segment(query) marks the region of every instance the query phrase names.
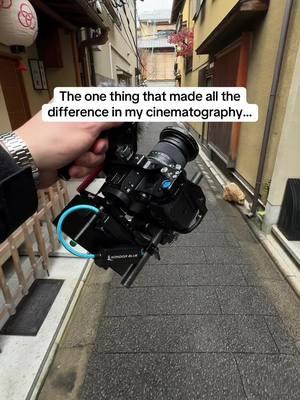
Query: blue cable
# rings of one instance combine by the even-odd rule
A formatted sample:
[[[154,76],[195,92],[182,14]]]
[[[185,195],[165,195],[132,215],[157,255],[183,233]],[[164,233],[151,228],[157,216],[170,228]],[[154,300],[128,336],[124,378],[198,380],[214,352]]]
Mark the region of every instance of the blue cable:
[[[87,210],[92,211],[96,214],[100,214],[100,210],[93,206],[87,205],[79,205],[70,208],[65,211],[61,216],[58,222],[57,227],[57,233],[59,241],[67,251],[78,257],[86,259],[95,259],[96,255],[94,254],[85,253],[81,253],[72,248],[65,240],[63,236],[63,234],[62,227],[65,220],[69,215],[75,212],[82,210]]]

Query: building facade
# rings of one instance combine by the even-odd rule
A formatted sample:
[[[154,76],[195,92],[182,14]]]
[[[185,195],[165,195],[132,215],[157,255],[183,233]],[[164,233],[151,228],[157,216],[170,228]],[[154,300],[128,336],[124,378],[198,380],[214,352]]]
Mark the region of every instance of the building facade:
[[[136,0],[128,0],[125,5],[107,0],[103,2],[106,6],[108,12],[103,20],[108,29],[108,38],[105,44],[94,47],[94,65],[96,77],[96,85],[104,85],[115,84],[125,86],[134,86],[138,83],[139,67],[137,43],[136,20]]]
[[[245,188],[252,199],[257,192],[260,204],[265,210],[264,228],[268,231],[278,220],[286,184],[288,178],[300,178],[300,170],[296,154],[300,149],[300,135],[296,134],[295,126],[299,124],[300,95],[299,88],[300,73],[299,69],[300,5],[298,1],[236,0],[219,1],[209,0],[174,0],[171,21],[177,24],[177,30],[186,29],[194,31],[193,55],[191,60],[180,58],[178,66],[177,78],[182,86],[242,86],[248,89],[248,103],[256,103],[259,107],[259,119],[257,123],[203,123],[196,123],[191,125],[197,132],[204,149],[208,151],[212,159],[231,179],[235,179]],[[273,113],[270,113],[273,100],[275,100]],[[265,156],[263,144],[267,144]],[[277,76],[278,65],[282,66]],[[287,36],[281,35],[286,30]],[[277,78],[278,84],[274,86]]]
[[[0,4],[0,133],[16,129],[41,109],[42,105],[50,101],[56,86],[134,85],[137,71],[137,57],[135,29],[135,1],[129,0],[124,5],[115,8],[116,3],[109,0],[98,1],[74,0],[49,1],[31,0],[2,0]],[[10,315],[16,314],[16,307],[37,278],[44,277],[48,270],[52,273],[54,264],[59,263],[59,258],[49,260],[49,253],[54,254],[60,245],[52,222],[68,203],[79,184],[75,179],[68,183],[58,182],[46,191],[39,191],[39,210],[13,233],[8,240],[0,243],[0,328],[4,326]],[[19,34],[12,21],[18,24],[18,18],[27,27]],[[61,265],[61,280],[68,268],[68,264],[63,261]],[[44,132],[36,132],[37,137]],[[22,39],[22,34],[29,35]],[[37,21],[38,33],[36,38]],[[133,32],[132,38],[129,30]]]
[[[54,87],[59,86],[80,86],[84,79],[84,69],[81,64],[85,51],[80,52],[79,45],[80,30],[99,26],[104,27],[96,8],[89,6],[85,8],[75,2],[63,2],[64,6],[50,6],[50,2],[31,1],[37,15],[39,29],[37,39],[33,45],[15,52],[13,48],[0,43],[0,128],[2,132],[8,130],[16,128],[27,120],[39,110],[43,104],[51,99]],[[40,86],[38,80],[38,69],[31,67],[33,61],[37,61],[42,62],[45,73],[46,85]],[[0,9],[0,13],[4,11]]]
[[[175,51],[175,46],[169,43],[169,37],[175,30],[175,25],[170,23],[170,10],[158,10],[151,12],[144,12],[139,16],[138,45],[142,66],[142,75],[144,80],[148,86],[174,86],[175,82],[173,70],[174,69]]]
[[[0,35],[0,131],[4,132],[16,128],[25,122],[53,97],[53,88],[60,86],[94,86],[104,84],[134,85],[136,80],[137,60],[137,53],[135,29],[135,0],[130,0],[121,8],[115,8],[110,0],[106,0],[102,2],[82,0],[75,1],[65,0],[58,2],[33,0],[28,4],[33,7],[37,15],[39,29],[36,41],[31,47],[15,48],[2,44]],[[43,69],[43,86],[37,77]],[[0,3],[0,14],[6,5],[5,1]],[[7,0],[8,6],[13,2]]]

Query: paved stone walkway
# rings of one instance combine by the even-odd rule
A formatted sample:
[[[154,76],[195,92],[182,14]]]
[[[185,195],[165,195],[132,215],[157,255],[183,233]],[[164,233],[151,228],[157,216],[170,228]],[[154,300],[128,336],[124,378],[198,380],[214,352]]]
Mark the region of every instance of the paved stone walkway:
[[[108,297],[104,316],[100,322],[81,395],[81,400],[136,400],[257,399],[300,400],[300,359],[298,349],[300,341],[300,326],[299,301],[257,241],[236,209],[222,200],[214,180],[210,178],[201,182],[207,197],[208,213],[200,227],[190,235],[182,236],[171,246],[162,248],[160,262],[153,260],[145,267],[133,287],[129,290],[119,286],[120,277],[115,276]],[[143,141],[141,151],[149,151],[156,142],[162,124],[148,125]],[[189,175],[198,170],[201,159],[189,166]]]

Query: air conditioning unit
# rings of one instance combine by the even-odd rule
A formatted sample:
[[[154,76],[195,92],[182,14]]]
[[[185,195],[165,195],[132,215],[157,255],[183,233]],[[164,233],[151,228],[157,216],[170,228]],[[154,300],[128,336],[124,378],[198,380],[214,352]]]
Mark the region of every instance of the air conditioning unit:
[[[281,212],[279,217],[278,226],[279,230],[283,233],[286,238],[291,241],[300,241],[300,179],[288,179],[287,182],[282,205]]]
[[[96,0],[95,5],[97,13],[100,14],[102,13],[102,6],[100,1],[98,0]]]
[[[101,1],[97,0],[89,0],[88,2],[90,6],[94,8],[95,11],[99,14],[103,13],[102,12],[102,10]]]

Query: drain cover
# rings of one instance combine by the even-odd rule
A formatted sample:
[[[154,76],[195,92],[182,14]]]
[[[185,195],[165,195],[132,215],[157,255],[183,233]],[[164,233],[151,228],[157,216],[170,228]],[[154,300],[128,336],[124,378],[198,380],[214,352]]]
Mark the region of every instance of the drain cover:
[[[5,335],[36,336],[46,317],[53,303],[63,284],[64,280],[48,279],[37,279],[32,285],[27,296],[23,298],[17,307],[16,314],[10,317],[0,332],[1,334]]]

